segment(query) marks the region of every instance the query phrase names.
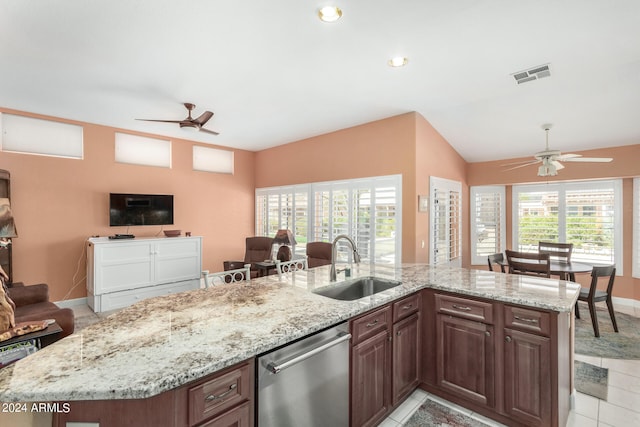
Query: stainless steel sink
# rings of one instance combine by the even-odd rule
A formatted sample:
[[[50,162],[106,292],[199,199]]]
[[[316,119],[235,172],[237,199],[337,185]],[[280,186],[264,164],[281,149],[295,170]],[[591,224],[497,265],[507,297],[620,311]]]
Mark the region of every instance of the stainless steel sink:
[[[401,282],[373,277],[366,277],[350,281],[334,286],[314,290],[313,293],[335,299],[339,300],[350,301],[358,299],[378,293],[395,287],[401,285]]]

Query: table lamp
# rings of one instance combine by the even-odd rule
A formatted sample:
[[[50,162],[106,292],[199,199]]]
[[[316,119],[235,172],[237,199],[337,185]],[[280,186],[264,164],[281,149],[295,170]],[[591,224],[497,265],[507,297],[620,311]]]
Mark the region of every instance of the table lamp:
[[[291,231],[287,229],[278,230],[274,238],[274,244],[276,244],[280,247],[278,247],[276,259],[282,262],[291,260],[291,256],[292,252],[289,246],[297,243]]]

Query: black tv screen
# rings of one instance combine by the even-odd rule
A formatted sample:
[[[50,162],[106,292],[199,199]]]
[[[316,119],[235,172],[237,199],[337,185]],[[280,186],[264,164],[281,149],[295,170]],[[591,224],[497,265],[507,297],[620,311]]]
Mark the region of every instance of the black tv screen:
[[[118,193],[110,193],[110,226],[127,226],[150,225],[168,225],[173,224],[174,219],[173,214],[173,195],[128,194]]]

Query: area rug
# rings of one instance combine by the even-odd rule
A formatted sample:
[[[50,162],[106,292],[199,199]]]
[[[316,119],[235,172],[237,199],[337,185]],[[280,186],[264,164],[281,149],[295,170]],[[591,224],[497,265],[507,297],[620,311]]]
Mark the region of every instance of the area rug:
[[[597,315],[599,322],[600,338],[595,337],[589,311],[587,305],[580,303],[580,309],[581,319],[575,319],[575,353],[585,355],[618,359],[640,359],[640,318],[617,312],[615,314],[618,326],[619,333],[614,332],[607,309],[597,308]]]
[[[487,427],[488,425],[429,399],[425,403],[421,405],[408,421],[404,425],[404,427],[423,427],[427,426],[442,427]]]
[[[608,369],[599,367],[594,365],[576,360],[574,361],[575,373],[575,387],[578,392],[590,395],[602,400],[607,400],[608,380]]]

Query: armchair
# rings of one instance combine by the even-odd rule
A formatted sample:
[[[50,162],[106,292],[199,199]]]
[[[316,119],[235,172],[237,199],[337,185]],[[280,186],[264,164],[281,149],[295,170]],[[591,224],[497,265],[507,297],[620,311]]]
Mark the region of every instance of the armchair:
[[[271,254],[273,242],[273,238],[261,236],[246,237],[246,247],[244,261],[224,261],[223,265],[225,271],[235,269],[242,268],[246,264],[251,264],[251,278],[256,278],[258,274],[258,271],[254,264],[257,262],[262,262],[271,258]]]
[[[13,287],[9,287],[7,293],[9,297],[15,304],[15,319],[16,323],[49,319],[54,319],[62,329],[60,336],[62,338],[73,333],[75,325],[74,314],[70,308],[61,308],[49,300],[49,289],[47,284],[39,284],[26,286],[15,283]]]

